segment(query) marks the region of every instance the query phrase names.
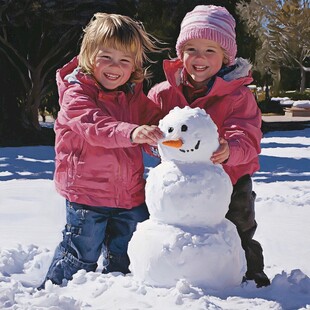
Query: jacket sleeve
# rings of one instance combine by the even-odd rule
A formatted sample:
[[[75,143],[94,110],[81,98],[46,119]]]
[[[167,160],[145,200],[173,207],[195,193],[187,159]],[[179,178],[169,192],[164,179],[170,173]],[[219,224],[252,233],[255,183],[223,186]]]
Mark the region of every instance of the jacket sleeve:
[[[224,165],[230,166],[234,166],[242,164],[247,164],[257,157],[260,152],[260,142],[262,137],[261,126],[261,114],[253,95],[245,86],[240,91],[241,93],[232,96],[230,104],[232,105],[231,113],[224,122],[222,127],[219,132],[220,136],[228,141],[230,150],[230,155],[228,160]]]
[[[156,106],[157,106],[161,109],[162,117],[162,118],[169,113],[169,112],[175,105],[175,100],[170,100],[170,95],[172,94],[167,87],[166,82],[162,82],[153,86],[149,91],[147,97],[154,102]],[[163,97],[165,102],[163,105]]]
[[[158,125],[159,121],[163,116],[163,113],[159,105],[152,100],[143,94],[143,98],[140,101],[140,116],[141,114],[140,123],[142,125]]]
[[[103,146],[106,148],[115,148],[136,146],[136,144],[132,144],[130,140],[130,135],[133,129],[140,125],[119,121],[101,109],[96,104],[97,90],[85,84],[74,83],[68,86],[61,98],[61,108],[57,120],[58,126],[66,127],[82,137],[88,143],[94,146]]]
[[[153,86],[150,90],[149,89],[148,95],[147,95],[149,99],[153,101],[155,104],[161,108],[161,104],[158,97],[157,91],[158,85]]]

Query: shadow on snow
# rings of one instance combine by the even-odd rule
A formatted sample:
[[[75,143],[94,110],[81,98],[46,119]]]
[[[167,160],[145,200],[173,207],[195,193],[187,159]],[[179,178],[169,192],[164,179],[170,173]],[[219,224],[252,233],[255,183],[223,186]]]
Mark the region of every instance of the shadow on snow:
[[[8,147],[0,148],[0,181],[5,181],[15,179],[52,179],[54,171],[54,156],[55,158],[54,148],[51,146],[31,146],[27,147]]]

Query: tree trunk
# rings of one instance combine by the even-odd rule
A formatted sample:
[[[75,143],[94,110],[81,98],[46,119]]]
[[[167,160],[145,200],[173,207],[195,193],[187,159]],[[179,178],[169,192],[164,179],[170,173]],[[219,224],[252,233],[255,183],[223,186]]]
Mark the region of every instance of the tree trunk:
[[[300,86],[300,92],[303,93],[305,92],[306,80],[306,73],[303,67],[301,65],[300,70],[301,79]]]
[[[273,82],[272,95],[276,97],[279,96],[281,88],[281,71],[279,66],[275,66],[271,67],[271,69],[273,78]]]
[[[39,115],[39,108],[41,101],[41,95],[43,84],[41,76],[41,67],[39,66],[29,73],[31,74],[32,86],[29,92],[29,94],[27,98],[26,109],[26,116],[30,126],[36,129],[37,130],[41,130],[41,128],[39,122],[38,113]]]
[[[24,127],[28,128],[33,129],[40,131],[41,129],[39,122],[39,112],[36,106],[37,105],[33,103],[32,105],[28,106],[26,111],[25,112],[24,117],[26,126]],[[33,101],[37,101],[36,99]]]

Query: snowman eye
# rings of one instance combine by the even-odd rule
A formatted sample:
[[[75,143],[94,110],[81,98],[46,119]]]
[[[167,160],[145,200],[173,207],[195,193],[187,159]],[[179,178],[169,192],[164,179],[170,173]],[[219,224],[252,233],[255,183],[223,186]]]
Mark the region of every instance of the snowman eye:
[[[169,127],[168,129],[168,133],[169,133],[173,132],[174,128],[173,127]]]
[[[182,125],[181,130],[183,132],[187,131],[188,128],[187,125]]]

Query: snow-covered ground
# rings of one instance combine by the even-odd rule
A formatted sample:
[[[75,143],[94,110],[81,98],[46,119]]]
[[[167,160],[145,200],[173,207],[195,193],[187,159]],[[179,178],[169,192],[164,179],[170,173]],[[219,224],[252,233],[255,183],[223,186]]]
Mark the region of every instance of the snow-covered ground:
[[[174,287],[168,288],[151,287],[137,281],[133,275],[123,275],[116,273],[107,275],[101,274],[100,268],[95,272],[86,273],[82,271],[78,272],[66,287],[53,286],[49,281],[45,290],[37,291],[36,286],[40,284],[49,266],[55,247],[61,239],[61,232],[65,219],[64,199],[55,192],[52,179],[54,153],[53,148],[40,146],[34,147],[0,148],[0,309],[27,309],[75,310],[79,309],[110,310],[142,310],[147,309],[168,310],[239,309],[281,309],[285,310],[310,309],[310,224],[310,128],[297,131],[268,132],[262,140],[261,169],[254,177],[254,189],[257,193],[256,216],[259,225],[255,238],[263,245],[265,261],[265,270],[272,282],[271,286],[258,289],[250,282],[246,285],[224,290],[212,291],[196,287],[181,278]],[[145,163],[148,168],[153,167],[156,161],[146,156]]]

